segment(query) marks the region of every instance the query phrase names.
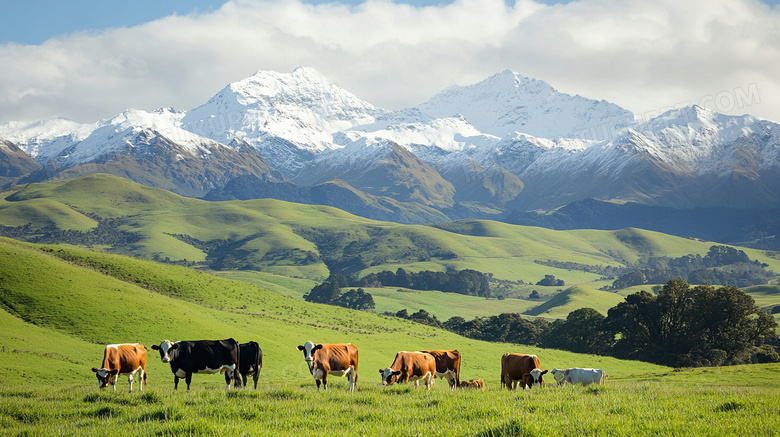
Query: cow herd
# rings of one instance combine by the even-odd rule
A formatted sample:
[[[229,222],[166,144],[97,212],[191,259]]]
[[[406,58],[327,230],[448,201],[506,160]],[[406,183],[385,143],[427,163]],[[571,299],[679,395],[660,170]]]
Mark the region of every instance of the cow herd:
[[[263,363],[263,353],[258,343],[253,341],[240,344],[232,338],[224,340],[174,341],[164,340],[158,345],[153,345],[151,349],[159,351],[161,362],[169,364],[174,377],[174,389],[178,388],[179,380],[183,378],[189,391],[193,374],[207,374],[224,373],[227,389],[246,386],[249,376],[253,377],[255,390]],[[457,350],[423,350],[419,351],[399,351],[390,366],[379,371],[383,385],[414,382],[416,386],[423,380],[428,393],[436,377],[446,379],[451,391],[457,388],[484,389],[484,381],[480,379],[464,381],[460,380],[461,353]],[[349,392],[353,392],[358,380],[358,348],[352,344],[325,344],[308,341],[296,348],[303,353],[305,361],[318,389],[327,390],[328,376],[346,376],[349,382]],[[131,393],[135,374],[142,392],[147,379],[146,365],[147,351],[143,345],[137,344],[112,344],[105,347],[102,368],[92,368],[98,379],[100,388],[113,386],[115,391],[117,377],[127,375]],[[537,355],[506,353],[501,358],[501,385],[512,391],[519,384],[523,389],[544,386],[544,376],[549,370],[542,370]],[[605,373],[600,369],[580,368],[554,369],[550,371],[558,384],[604,384]]]

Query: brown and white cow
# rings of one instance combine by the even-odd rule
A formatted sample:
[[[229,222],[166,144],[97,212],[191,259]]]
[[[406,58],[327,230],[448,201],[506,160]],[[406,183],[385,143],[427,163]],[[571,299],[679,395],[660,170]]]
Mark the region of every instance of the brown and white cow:
[[[470,388],[475,389],[484,390],[484,381],[481,379],[475,379],[477,380],[460,381],[459,384],[459,388],[464,389]]]
[[[431,354],[434,357],[436,365],[435,377],[438,377],[447,379],[449,384],[450,390],[453,390],[459,386],[460,380],[459,381],[461,357],[459,350],[424,350],[419,352]]]
[[[104,356],[101,368],[92,367],[92,371],[96,374],[101,389],[112,385],[116,392],[116,380],[119,375],[127,375],[129,384],[129,392],[132,392],[133,383],[135,374],[139,371],[139,379],[140,389],[142,392],[147,379],[146,365],[147,351],[142,344],[137,343],[135,344],[113,344],[107,345],[104,352]]]
[[[350,343],[346,344],[315,344],[308,340],[304,345],[299,345],[298,350],[303,351],[305,361],[307,362],[310,372],[314,378],[319,391],[321,382],[324,390],[327,391],[327,381],[328,375],[341,376],[347,376],[349,383],[349,392],[353,392],[358,379],[357,371],[358,369],[358,350],[356,346]]]
[[[544,386],[544,381],[542,375],[546,374],[547,370],[541,371],[539,361],[537,355],[529,355],[513,353],[507,353],[502,356],[501,361],[501,382],[510,390],[515,389],[519,381],[523,389],[535,386]]]
[[[396,354],[394,361],[391,366],[385,369],[379,369],[383,385],[387,386],[391,385],[395,382],[407,384],[411,381],[415,382],[423,379],[428,393],[433,383],[433,379],[436,372],[436,362],[434,357],[430,354],[422,352],[411,352],[401,351]]]

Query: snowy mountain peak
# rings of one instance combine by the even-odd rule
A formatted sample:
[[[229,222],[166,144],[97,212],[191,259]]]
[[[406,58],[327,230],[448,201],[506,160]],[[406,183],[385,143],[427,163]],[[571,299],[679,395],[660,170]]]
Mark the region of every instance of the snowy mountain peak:
[[[613,104],[558,92],[544,81],[528,78],[509,70],[505,70],[473,85],[465,86],[454,86],[436,95],[426,102],[418,106],[419,111],[435,118],[461,115],[483,132],[502,137],[518,132],[545,138],[594,138],[591,132],[607,128],[611,130],[620,129],[633,122],[634,116],[631,112]]]
[[[232,83],[219,92],[205,104],[188,112],[182,121],[184,129],[226,144],[231,144],[235,138],[244,141],[261,150],[281,144],[313,153],[337,147],[333,142],[332,134],[360,125],[373,123],[383,111],[362,100],[331,82],[313,68],[298,67],[292,73],[281,73],[270,71],[259,71],[249,77]],[[271,164],[288,171],[294,171],[301,163],[277,161],[271,156],[278,156],[278,151],[271,151],[267,155]]]

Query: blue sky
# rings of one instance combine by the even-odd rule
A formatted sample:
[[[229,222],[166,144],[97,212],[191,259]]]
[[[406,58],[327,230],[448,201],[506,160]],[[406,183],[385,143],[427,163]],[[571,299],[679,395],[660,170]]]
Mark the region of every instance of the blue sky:
[[[780,11],[779,0],[407,0],[331,1],[313,0],[0,0],[0,123],[62,117],[89,124],[131,108],[151,111],[164,106],[187,111],[204,103],[219,90],[260,70],[288,72],[300,66],[313,68],[338,85],[375,106],[397,110],[419,104],[451,85],[471,85],[505,69],[545,81],[561,92],[610,101],[647,119],[669,109],[696,104],[729,114],[751,114],[780,122]]]
[[[133,26],[173,14],[184,15],[195,13],[204,13],[219,9],[227,0],[137,0],[127,1],[105,0],[3,0],[0,9],[0,44],[11,42],[26,44],[39,44],[54,36],[81,31],[97,31],[107,28]],[[410,0],[395,2],[419,6],[426,6],[453,3],[445,0]],[[338,0],[340,4],[359,5],[364,0]],[[310,4],[333,3],[335,0],[305,0]],[[569,0],[544,0],[548,4],[566,2]]]

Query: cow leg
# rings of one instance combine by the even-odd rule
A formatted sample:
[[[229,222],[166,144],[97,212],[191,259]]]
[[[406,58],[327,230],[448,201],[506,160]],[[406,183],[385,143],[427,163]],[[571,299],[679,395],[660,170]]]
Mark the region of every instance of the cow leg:
[[[324,371],[322,380],[323,386],[323,391],[327,391],[327,372],[325,372]]]
[[[356,377],[355,376],[354,372],[350,372],[347,376],[349,384],[349,392],[352,393],[354,392],[355,382]]]
[[[142,376],[140,382],[140,390],[143,391],[145,385],[147,385],[147,372],[143,369],[141,369]]]
[[[222,373],[224,373],[224,375],[226,383],[226,389],[229,390],[230,390],[231,385],[232,373],[233,372],[227,371]]]
[[[134,382],[133,374],[129,374],[128,376],[129,390],[130,394],[132,392],[133,380]]]
[[[319,379],[315,379],[316,384],[317,386],[317,390],[320,391],[321,381]]]
[[[185,376],[185,380],[187,387],[187,391],[189,391],[192,377],[192,373],[191,372],[187,372]]]
[[[177,390],[180,377],[179,379],[179,377],[175,375],[174,377],[174,381],[175,385],[174,384],[174,389]]]
[[[258,382],[259,376],[259,370],[255,372],[253,376],[254,386],[254,388],[256,391]],[[246,382],[245,383],[246,385]]]

